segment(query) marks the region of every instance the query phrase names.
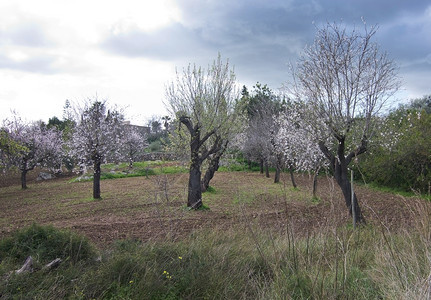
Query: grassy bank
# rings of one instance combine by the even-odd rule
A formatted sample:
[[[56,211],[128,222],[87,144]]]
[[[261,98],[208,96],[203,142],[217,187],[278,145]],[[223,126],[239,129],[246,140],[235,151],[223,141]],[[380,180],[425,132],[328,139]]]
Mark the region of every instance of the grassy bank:
[[[35,225],[21,230],[0,242],[0,277],[0,297],[5,299],[14,298],[58,299],[63,298],[88,299],[242,299],[422,299],[430,292],[431,246],[429,227],[429,216],[422,211],[429,208],[417,206],[422,212],[411,230],[392,233],[379,226],[367,226],[354,230],[347,226],[322,228],[319,232],[299,236],[287,225],[284,232],[274,233],[252,222],[228,229],[197,230],[182,240],[149,241],[144,243],[134,240],[120,240],[103,250],[98,250],[85,238],[64,230]],[[29,254],[35,259],[34,271],[15,275],[12,271],[19,269]],[[43,265],[58,257],[64,261],[58,268],[44,272]]]

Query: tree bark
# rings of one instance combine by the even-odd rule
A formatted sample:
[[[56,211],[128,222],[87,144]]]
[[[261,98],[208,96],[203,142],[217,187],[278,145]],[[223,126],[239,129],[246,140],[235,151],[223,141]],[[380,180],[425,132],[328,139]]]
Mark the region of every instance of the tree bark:
[[[263,174],[264,172],[264,162],[263,158],[260,158],[260,162],[259,160],[260,166],[260,173]]]
[[[279,183],[280,181],[280,176],[281,170],[280,172],[280,168],[277,164],[275,172],[274,183]]]
[[[28,171],[27,169],[23,169],[25,170],[21,170],[21,181],[22,189],[27,189],[27,184],[25,183],[27,183],[26,179],[26,175]]]
[[[282,164],[282,154],[278,154],[276,157],[276,168],[274,180],[274,183],[279,183],[280,181],[280,176]]]
[[[268,178],[270,178],[269,167],[268,163],[266,161],[265,164],[265,176]]]
[[[93,184],[93,198],[96,199],[100,199],[101,197],[100,183],[101,171],[101,160],[100,158],[96,158],[94,161],[94,165]]]
[[[297,188],[297,187],[294,177],[294,171],[293,167],[289,167],[289,171],[291,179],[292,184],[295,189]]]
[[[339,143],[337,149],[337,157],[329,151],[329,150],[323,142],[318,143],[321,150],[330,162],[330,166],[334,174],[337,183],[341,189],[343,194],[346,206],[349,210],[349,214],[352,215],[352,203],[351,186],[350,182],[348,178],[348,165],[353,157],[362,153],[366,152],[366,141],[367,140],[363,139],[360,146],[356,150],[352,152],[346,157],[344,153],[345,151],[345,141],[343,137],[339,137]],[[356,194],[354,192],[355,214],[355,222],[358,224],[366,222],[362,214]]]
[[[218,169],[219,168],[219,164],[220,156],[216,156],[213,160],[212,159],[206,171],[202,180],[202,192],[206,192],[207,188],[208,189],[210,181],[213,177],[215,173]]]
[[[209,186],[210,181],[214,176],[215,172],[219,169],[219,164],[221,157],[225,151],[227,146],[227,141],[224,146],[222,146],[218,147],[218,151],[216,152],[210,160],[208,168],[206,171],[202,180],[202,192],[206,192]]]
[[[187,206],[191,208],[196,209],[200,208],[202,205],[202,200],[201,177],[201,172],[200,168],[201,168],[200,164],[194,164],[192,163],[190,167],[189,177],[188,192],[188,199]]]

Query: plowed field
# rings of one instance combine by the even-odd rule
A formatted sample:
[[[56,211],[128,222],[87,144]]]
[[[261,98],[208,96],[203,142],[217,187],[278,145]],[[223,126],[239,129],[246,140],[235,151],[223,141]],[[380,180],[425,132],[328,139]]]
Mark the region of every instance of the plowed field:
[[[209,209],[197,211],[189,211],[186,206],[188,174],[175,174],[106,180],[101,181],[102,200],[92,200],[92,182],[82,182],[70,183],[70,178],[61,178],[40,182],[30,179],[27,190],[21,190],[19,182],[3,184],[0,190],[0,238],[19,228],[29,225],[34,222],[45,225],[50,224],[62,228],[68,228],[84,234],[100,246],[106,245],[114,240],[127,238],[143,240],[168,238],[177,239],[189,234],[199,228],[227,229],[231,227],[239,228],[255,224],[270,231],[291,230],[304,235],[327,226],[335,226],[352,223],[340,191],[333,180],[324,176],[319,179],[318,188],[319,201],[313,201],[311,195],[311,178],[306,175],[296,175],[298,189],[293,189],[288,174],[284,174],[281,184],[274,184],[272,179],[255,172],[218,172],[210,185],[216,190],[205,194],[202,201]],[[392,230],[409,227],[414,221],[415,205],[421,205],[422,200],[376,191],[363,186],[357,186],[356,190],[367,224],[380,225]]]

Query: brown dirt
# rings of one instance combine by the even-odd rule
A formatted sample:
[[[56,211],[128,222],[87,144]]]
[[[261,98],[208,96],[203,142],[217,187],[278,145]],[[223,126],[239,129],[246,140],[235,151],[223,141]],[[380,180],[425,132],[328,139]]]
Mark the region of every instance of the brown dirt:
[[[51,224],[57,227],[71,229],[84,234],[100,246],[106,245],[115,240],[127,238],[143,240],[168,238],[177,239],[187,235],[199,228],[215,229],[244,228],[253,224],[269,230],[282,231],[288,229],[300,234],[307,234],[323,227],[344,225],[351,222],[339,189],[331,178],[322,177],[319,181],[318,192],[320,199],[317,204],[311,200],[311,177],[304,175],[297,175],[296,179],[300,190],[293,190],[287,174],[283,175],[281,184],[274,184],[272,179],[257,173],[235,172],[224,173],[219,171],[211,183],[217,192],[205,193],[202,201],[211,209],[198,211],[188,211],[185,206],[187,194],[187,174],[176,174],[108,180],[101,181],[102,199],[97,201],[91,198],[92,182],[69,183],[70,178],[61,178],[37,183],[31,176],[29,182],[29,189],[21,190],[19,184],[3,184],[0,190],[0,239],[11,232],[35,222],[42,224]],[[423,205],[423,201],[415,198],[406,198],[388,193],[378,192],[359,185],[356,190],[363,212],[368,224],[392,230],[407,228],[413,224],[418,205]]]

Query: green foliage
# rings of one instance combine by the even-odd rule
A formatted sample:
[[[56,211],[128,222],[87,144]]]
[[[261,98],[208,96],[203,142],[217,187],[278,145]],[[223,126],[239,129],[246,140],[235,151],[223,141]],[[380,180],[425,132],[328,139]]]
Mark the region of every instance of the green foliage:
[[[359,165],[359,169],[367,182],[373,182],[377,184],[407,191],[417,191],[421,193],[428,193],[431,185],[431,115],[424,110],[418,110],[411,108],[401,107],[393,112],[384,120],[383,129],[374,146],[370,147],[369,153],[360,158]]]
[[[161,140],[157,140],[150,142],[150,143],[148,147],[148,151],[151,152],[159,152],[163,150],[162,144]]]

